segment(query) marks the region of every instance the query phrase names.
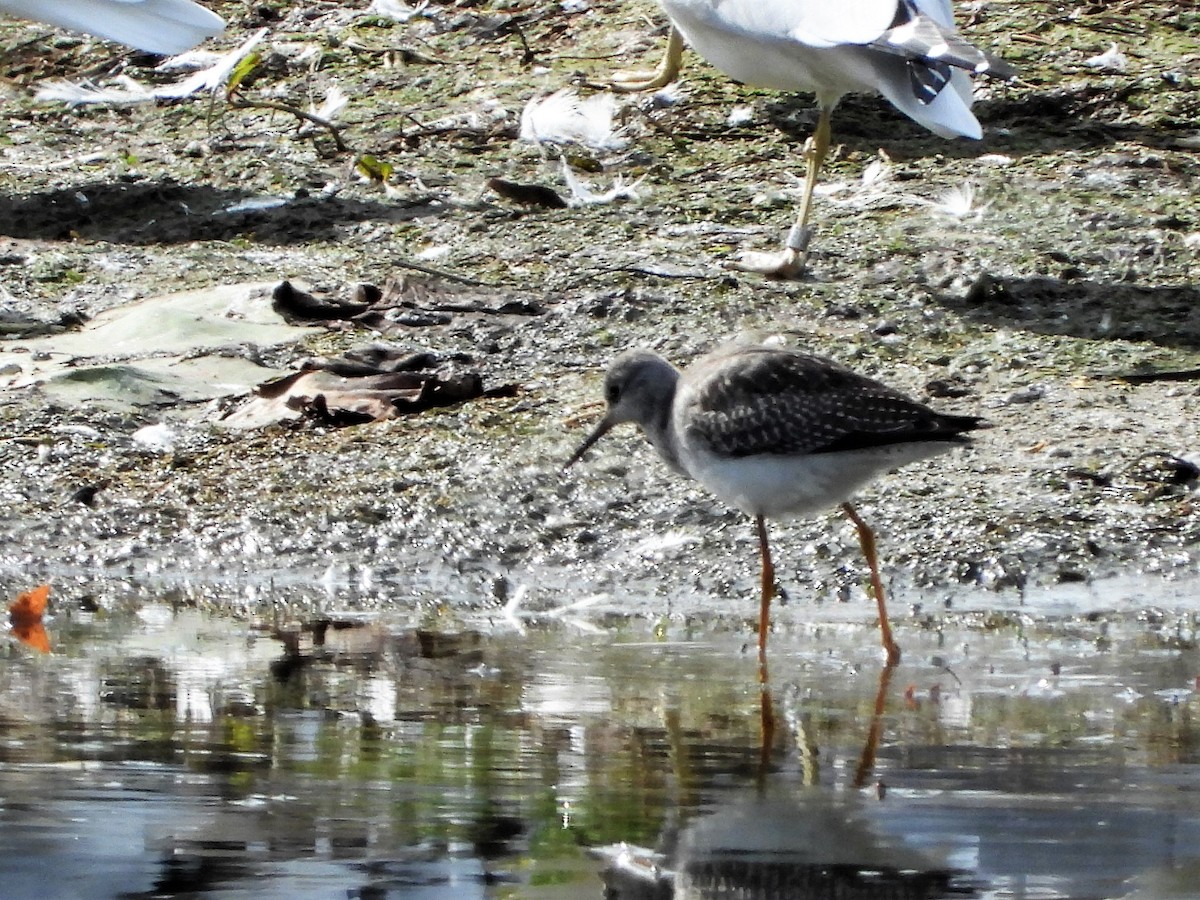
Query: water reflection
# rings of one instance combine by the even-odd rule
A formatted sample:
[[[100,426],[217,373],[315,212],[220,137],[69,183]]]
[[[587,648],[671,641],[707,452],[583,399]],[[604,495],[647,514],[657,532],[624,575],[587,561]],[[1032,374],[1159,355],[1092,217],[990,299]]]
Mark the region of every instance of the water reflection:
[[[52,623],[55,653],[44,658],[10,641],[0,671],[0,879],[5,897],[349,896],[354,897],[915,897],[1046,898],[1191,896],[1200,864],[1200,739],[1192,659],[1178,641],[1157,639],[1137,623],[1109,623],[1102,653],[1092,635],[1054,628],[1041,635],[1003,630],[905,634],[908,661],[888,679],[876,665],[868,628],[772,639],[773,740],[763,753],[761,693],[753,660],[740,641],[697,624],[662,637],[627,621],[590,635],[558,625],[517,632],[463,627],[400,627],[375,619],[306,618],[295,625],[248,623],[155,603],[105,615],[61,612]]]

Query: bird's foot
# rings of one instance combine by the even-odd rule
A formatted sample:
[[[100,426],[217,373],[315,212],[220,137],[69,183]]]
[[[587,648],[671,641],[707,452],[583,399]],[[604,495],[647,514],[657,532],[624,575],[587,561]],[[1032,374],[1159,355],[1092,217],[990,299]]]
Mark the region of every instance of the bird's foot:
[[[665,65],[661,65],[653,71],[639,70],[619,71],[612,73],[609,86],[613,91],[627,93],[656,90],[663,88],[675,81],[679,72]]]
[[[808,248],[813,232],[811,226],[796,224],[791,228],[783,251],[771,253],[755,251],[744,251],[739,259],[730,263],[728,267],[741,271],[757,273],[780,279],[798,279],[807,269]]]
[[[727,263],[727,267],[739,271],[760,274],[775,278],[786,280],[799,278],[806,268],[803,258],[799,260],[793,251],[786,250],[774,252],[744,251],[738,259]]]
[[[682,61],[683,41],[682,35],[672,26],[669,33],[664,54],[658,66],[652,71],[620,71],[613,73],[609,86],[612,90],[620,92],[631,92],[657,90],[667,86],[677,79],[681,70]]]

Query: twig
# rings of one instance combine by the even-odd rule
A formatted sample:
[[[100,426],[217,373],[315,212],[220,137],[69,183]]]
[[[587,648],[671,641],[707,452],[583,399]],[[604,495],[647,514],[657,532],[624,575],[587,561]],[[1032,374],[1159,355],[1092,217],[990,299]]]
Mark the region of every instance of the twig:
[[[333,123],[313,113],[308,112],[298,107],[275,101],[257,100],[229,99],[230,108],[241,109],[265,109],[288,113],[325,129],[329,131],[339,151],[348,152],[349,148],[342,139],[340,131]]]
[[[478,280],[425,266],[418,263],[401,259],[389,260],[389,263],[400,267],[471,286],[494,288],[502,287],[500,285]]]

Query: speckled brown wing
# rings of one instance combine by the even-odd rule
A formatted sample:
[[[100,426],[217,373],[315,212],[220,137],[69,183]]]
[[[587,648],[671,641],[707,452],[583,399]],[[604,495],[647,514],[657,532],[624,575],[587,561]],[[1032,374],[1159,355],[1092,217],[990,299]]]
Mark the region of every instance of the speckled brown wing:
[[[748,348],[698,363],[697,376],[691,383],[686,440],[701,443],[719,456],[740,457],[762,454],[813,454],[847,451],[918,441],[969,442],[963,433],[983,424],[977,417],[943,415],[891,388],[823,358],[775,348]]]

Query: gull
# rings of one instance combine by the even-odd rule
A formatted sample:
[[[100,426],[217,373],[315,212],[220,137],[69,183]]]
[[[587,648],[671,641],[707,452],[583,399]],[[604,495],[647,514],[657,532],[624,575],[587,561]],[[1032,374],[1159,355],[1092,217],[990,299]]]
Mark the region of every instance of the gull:
[[[764,254],[737,267],[782,277],[794,277],[804,269],[812,233],[808,224],[814,184],[831,145],[831,112],[847,93],[881,94],[901,112],[940,137],[981,139],[983,130],[971,111],[973,74],[987,73],[1010,78],[1015,70],[961,38],[955,28],[950,0],[682,0],[659,0],[672,24],[665,55],[655,72],[616,73],[614,86],[624,91],[664,87],[678,76],[685,41],[702,57],[735,80],[758,88],[814,93],[818,107],[818,124],[803,148],[807,175],[799,213],[780,254]]]

